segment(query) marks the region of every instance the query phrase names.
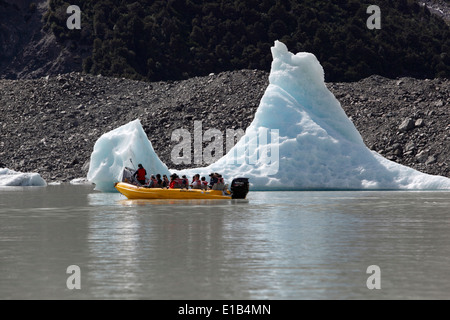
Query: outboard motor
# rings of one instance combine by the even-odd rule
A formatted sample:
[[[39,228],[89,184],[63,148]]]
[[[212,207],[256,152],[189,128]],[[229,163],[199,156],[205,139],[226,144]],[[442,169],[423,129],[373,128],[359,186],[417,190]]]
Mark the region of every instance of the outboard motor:
[[[230,190],[232,194],[232,199],[245,199],[249,191],[249,183],[248,178],[236,178],[232,180],[232,181]]]

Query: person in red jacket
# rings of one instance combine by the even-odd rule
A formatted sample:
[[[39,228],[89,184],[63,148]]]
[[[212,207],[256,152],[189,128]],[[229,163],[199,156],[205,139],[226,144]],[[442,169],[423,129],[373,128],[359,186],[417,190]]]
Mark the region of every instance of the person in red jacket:
[[[179,176],[175,173],[174,173],[169,177],[171,178],[169,186],[170,189],[178,189],[183,188],[183,179],[179,178]]]
[[[138,169],[134,174],[134,176],[136,176],[138,181],[141,185],[145,185],[146,181],[146,174],[147,174],[145,169],[143,168],[142,164],[138,164]]]
[[[170,177],[170,181],[169,186],[170,189],[174,189],[176,187],[177,183],[177,176],[176,174],[172,174]]]

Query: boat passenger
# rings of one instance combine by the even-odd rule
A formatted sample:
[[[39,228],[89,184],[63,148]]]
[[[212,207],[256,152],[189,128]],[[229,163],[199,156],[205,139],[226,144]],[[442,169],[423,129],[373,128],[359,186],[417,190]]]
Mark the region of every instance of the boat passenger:
[[[224,180],[220,174],[216,173],[217,182],[213,185],[212,189],[215,190],[224,190],[225,187]]]
[[[217,183],[218,180],[217,179],[216,173],[212,173],[208,176],[210,176],[210,181],[209,188],[212,189],[215,183]]]
[[[153,175],[151,175],[150,184],[149,183],[149,188],[157,188],[158,186],[158,182],[155,176]]]
[[[142,164],[138,164],[138,169],[134,174],[133,176],[137,178],[137,180],[141,185],[145,185],[146,181],[146,176],[147,172],[146,171],[143,167]]]
[[[200,180],[200,176],[201,175],[197,174],[193,177],[193,183],[192,181],[191,187],[194,189],[200,189],[202,188],[202,184]]]
[[[175,176],[173,175],[171,175],[171,178],[169,186],[170,189],[174,189],[175,187],[176,182],[175,180]]]
[[[156,175],[157,183],[157,188],[162,188],[163,180],[162,182],[161,175],[159,174]]]
[[[189,187],[189,181],[187,177],[185,176],[187,175],[183,175],[181,181],[181,188],[183,188],[184,190],[184,188],[188,189]]]
[[[202,177],[201,180],[201,187],[202,189],[207,190],[208,188],[208,182],[207,182],[205,177]]]
[[[169,188],[170,182],[165,174],[164,176],[163,174],[162,186],[161,184],[162,188]]]
[[[182,179],[179,178],[177,174],[176,175],[175,173],[170,176],[171,180],[170,181],[169,188],[173,189],[176,188],[181,188],[182,186]]]

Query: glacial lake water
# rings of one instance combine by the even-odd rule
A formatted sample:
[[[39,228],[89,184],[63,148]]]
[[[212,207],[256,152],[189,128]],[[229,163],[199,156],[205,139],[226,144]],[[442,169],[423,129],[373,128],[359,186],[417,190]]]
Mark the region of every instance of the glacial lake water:
[[[0,299],[217,299],[221,300],[238,299],[450,299],[450,192],[350,192],[249,192],[248,201],[131,201],[118,194],[107,194],[94,191],[92,186],[61,185],[42,188],[0,188]],[[67,288],[68,266],[78,266],[80,289]],[[373,275],[367,272],[368,266],[379,266],[378,279],[382,289],[368,289],[367,280]]]

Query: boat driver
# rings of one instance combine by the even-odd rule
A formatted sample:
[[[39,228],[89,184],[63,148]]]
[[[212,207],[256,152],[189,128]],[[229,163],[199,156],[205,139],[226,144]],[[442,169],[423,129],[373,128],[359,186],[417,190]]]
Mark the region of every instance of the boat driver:
[[[143,168],[142,164],[138,164],[138,170],[135,172],[133,176],[137,177],[138,182],[142,185],[145,185],[146,181],[146,174],[147,174],[145,169]]]

